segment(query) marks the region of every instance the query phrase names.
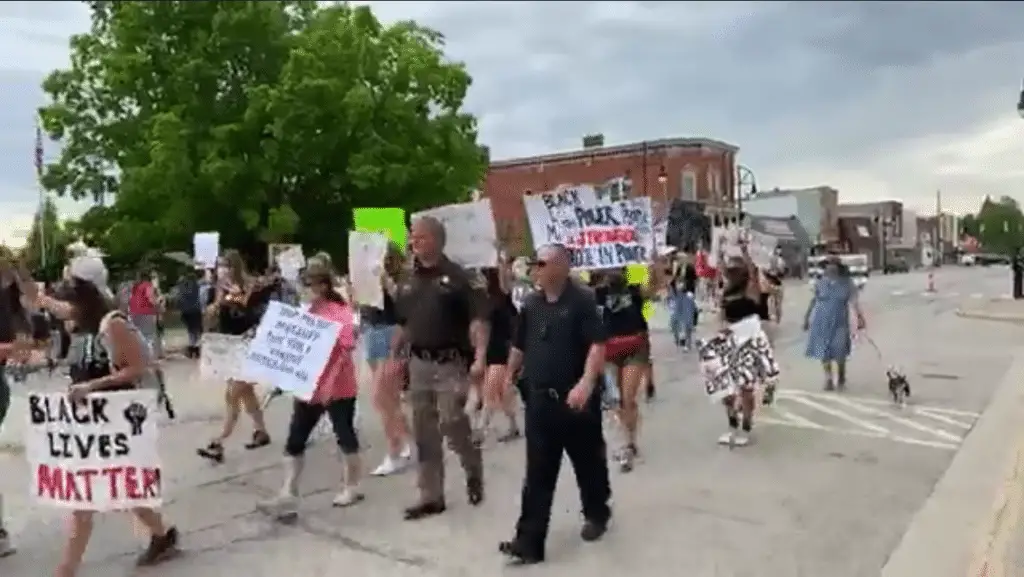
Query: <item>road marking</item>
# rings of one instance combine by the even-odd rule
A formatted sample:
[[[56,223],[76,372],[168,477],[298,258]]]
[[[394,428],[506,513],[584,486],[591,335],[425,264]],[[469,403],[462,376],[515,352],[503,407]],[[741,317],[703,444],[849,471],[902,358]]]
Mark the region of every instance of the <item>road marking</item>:
[[[911,411],[915,414],[933,419],[961,429],[967,430],[971,429],[973,425],[970,423],[965,423],[940,414],[931,409],[922,409],[916,408]]]
[[[783,394],[783,398],[805,405],[815,410],[832,416],[836,418],[883,436],[889,435],[889,430],[868,421],[863,420],[838,410],[826,406],[809,399],[803,398],[799,395],[795,395]]]
[[[974,299],[978,299],[983,298],[984,295],[981,293],[972,293],[970,296],[970,298]]]
[[[787,421],[794,426],[797,426],[812,429],[825,430],[826,427],[789,411],[777,407],[772,411],[777,415],[782,417]]]
[[[925,410],[930,412],[953,416],[967,417],[973,419],[978,419],[981,413],[951,408],[930,406],[924,407],[916,407],[911,404],[908,408],[914,410]],[[790,395],[797,394],[808,397],[829,400],[833,399],[838,395],[835,393],[829,393],[809,391],[797,389],[779,390],[782,395]],[[843,398],[866,404],[873,405],[892,406],[892,401],[875,397],[869,397],[848,395],[844,393]]]
[[[906,291],[898,290],[896,291],[892,291],[892,296],[902,296],[906,294]]]
[[[790,421],[788,415],[783,419],[779,419],[768,416],[756,416],[756,423],[763,425],[786,426],[829,433],[873,439],[882,439],[906,444],[953,451],[959,449],[959,444],[935,441],[920,440],[897,435],[890,435],[869,431],[829,427],[810,422],[806,423]],[[777,413],[779,409],[773,409],[773,413]]]
[[[900,424],[951,442],[961,442],[962,438],[942,430],[927,426],[893,414],[888,412],[872,408],[852,402],[837,395],[834,400],[838,403],[860,412],[874,416],[884,418]]]

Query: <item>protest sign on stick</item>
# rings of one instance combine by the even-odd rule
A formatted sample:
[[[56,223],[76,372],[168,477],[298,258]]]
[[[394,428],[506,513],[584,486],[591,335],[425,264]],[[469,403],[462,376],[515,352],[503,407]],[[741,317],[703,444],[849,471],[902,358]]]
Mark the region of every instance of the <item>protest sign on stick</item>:
[[[736,393],[741,388],[766,384],[778,377],[779,369],[773,350],[757,316],[752,316],[733,324],[710,338],[698,341],[698,353],[701,373],[704,377],[705,392],[711,399],[716,401]]]
[[[304,401],[310,400],[337,340],[341,328],[339,324],[310,314],[299,308],[274,301],[267,308],[245,355],[243,371],[247,380],[270,383]]]
[[[620,200],[606,200],[598,198],[591,187],[581,186],[560,189],[554,192],[523,197],[536,249],[546,244],[560,243],[571,251],[572,268],[588,270],[623,267],[632,264],[648,264],[654,257],[654,236],[650,199],[646,197],[629,198]]]
[[[26,438],[26,453],[32,472],[31,486],[32,496],[37,502],[50,506],[80,510],[108,511],[142,507],[159,507],[162,501],[163,478],[158,449],[159,429],[157,421],[157,390],[143,390],[91,394],[84,403],[74,404],[64,393],[29,393]]]
[[[349,279],[352,289],[352,300],[361,305],[371,306],[380,309],[384,307],[384,296],[381,280],[384,262],[387,252],[389,241],[386,235],[379,233],[350,231],[348,248],[349,268]]]
[[[230,379],[242,380],[241,368],[249,345],[243,336],[214,333],[204,333],[201,338],[199,367],[201,380],[208,382],[225,382]]]
[[[205,232],[193,234],[193,259],[196,265],[200,266],[205,269],[215,269],[219,254],[219,232]]]
[[[771,270],[773,266],[774,254],[779,240],[775,237],[749,228],[746,234],[747,247],[749,256],[754,264],[763,270]]]
[[[473,202],[447,205],[415,213],[412,219],[428,216],[438,219],[445,227],[446,235],[445,253],[454,261],[466,267],[487,267],[496,265],[498,254],[497,234],[489,198]]]

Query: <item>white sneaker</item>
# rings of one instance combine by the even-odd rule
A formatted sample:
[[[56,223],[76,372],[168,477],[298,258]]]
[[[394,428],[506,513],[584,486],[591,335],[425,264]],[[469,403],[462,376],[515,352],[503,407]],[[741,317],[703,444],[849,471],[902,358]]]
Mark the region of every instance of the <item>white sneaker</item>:
[[[751,442],[750,433],[741,431],[735,435],[733,446],[737,447],[741,447],[748,446]]]
[[[388,455],[378,467],[371,472],[371,476],[388,476],[402,472],[409,465],[409,459],[402,457],[395,458]]]
[[[723,445],[734,445],[736,441],[736,434],[734,431],[730,431],[725,433],[718,438],[718,444]]]
[[[11,543],[8,533],[4,529],[0,529],[0,559],[14,554],[16,550]]]
[[[349,487],[345,487],[336,495],[332,501],[332,506],[337,507],[347,507],[358,503],[364,500],[364,496],[357,488]]]
[[[401,451],[399,457],[403,460],[408,461],[412,459],[412,445],[406,444]]]

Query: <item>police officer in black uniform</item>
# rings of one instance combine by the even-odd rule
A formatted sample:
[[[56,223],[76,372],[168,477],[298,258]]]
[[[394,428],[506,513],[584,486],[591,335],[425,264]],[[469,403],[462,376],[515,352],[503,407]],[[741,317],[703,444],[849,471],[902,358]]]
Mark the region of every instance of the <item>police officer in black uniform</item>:
[[[541,248],[536,262],[539,290],[528,296],[520,312],[519,322],[509,360],[509,374],[514,375],[522,368],[523,383],[527,397],[525,426],[527,446],[526,471],[521,500],[521,512],[514,539],[500,544],[498,549],[520,565],[543,562],[552,504],[563,452],[567,454],[578,479],[585,523],[580,536],[586,541],[595,541],[605,534],[611,515],[609,503],[611,494],[599,394],[595,392],[604,364],[604,329],[593,293],[569,280],[570,255],[565,247],[553,245]]]

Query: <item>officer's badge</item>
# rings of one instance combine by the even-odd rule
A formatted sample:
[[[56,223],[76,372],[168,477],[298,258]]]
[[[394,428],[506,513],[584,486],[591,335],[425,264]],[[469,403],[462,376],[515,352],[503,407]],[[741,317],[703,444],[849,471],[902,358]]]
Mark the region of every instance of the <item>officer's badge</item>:
[[[445,276],[440,277],[440,283],[441,285],[446,287],[450,285],[450,279],[447,275],[443,275]]]

